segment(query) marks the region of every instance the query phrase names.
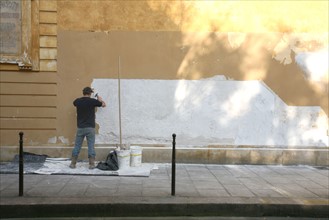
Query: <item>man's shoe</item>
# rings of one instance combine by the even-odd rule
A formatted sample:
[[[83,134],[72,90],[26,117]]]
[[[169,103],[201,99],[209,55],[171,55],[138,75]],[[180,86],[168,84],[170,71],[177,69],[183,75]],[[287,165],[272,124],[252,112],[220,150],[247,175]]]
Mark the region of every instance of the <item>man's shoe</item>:
[[[68,166],[73,169],[76,168],[77,158],[78,157],[72,157],[71,160],[71,164]]]
[[[94,169],[95,167],[95,158],[89,158],[89,169]]]

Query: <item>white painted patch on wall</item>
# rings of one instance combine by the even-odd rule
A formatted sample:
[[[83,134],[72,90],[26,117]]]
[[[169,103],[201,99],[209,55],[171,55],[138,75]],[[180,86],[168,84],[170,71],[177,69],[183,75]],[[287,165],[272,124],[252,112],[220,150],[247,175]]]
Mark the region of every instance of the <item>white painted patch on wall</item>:
[[[69,144],[69,142],[68,138],[63,137],[65,136],[61,136],[57,137],[55,136],[48,139],[48,144],[56,144],[58,140],[63,144]]]
[[[68,138],[66,138],[63,136],[59,136],[58,138],[61,142],[63,144],[69,144],[69,142]]]
[[[197,146],[215,144],[250,145],[295,146],[328,146],[328,138],[327,134],[328,124],[328,117],[320,107],[302,107],[288,106],[261,81],[230,81],[221,76],[200,80],[145,80],[135,79],[121,80],[122,134],[123,143],[140,144],[167,144],[172,142],[172,133],[177,133],[177,143],[181,145],[188,145]],[[97,144],[108,144],[119,143],[118,83],[117,79],[93,79],[92,86],[107,103],[107,108],[99,108],[96,114],[96,121],[100,127],[96,140]]]
[[[329,60],[328,49],[329,48],[313,52],[302,52],[296,55],[295,59],[297,64],[299,65],[305,74],[305,77],[309,80],[315,82],[323,82],[327,80],[328,80],[329,66]]]
[[[328,33],[318,34],[308,34],[284,34],[274,49],[274,54],[273,58],[278,61],[284,65],[292,64],[293,60],[293,52],[295,55],[294,59],[297,64],[301,69],[306,79],[307,79],[312,83],[322,86],[322,92],[326,92],[326,88],[328,87],[329,61],[328,54],[329,49],[328,44]],[[302,47],[298,45],[301,41],[307,44],[307,42],[316,42],[320,45],[322,45],[322,49],[318,49],[317,51],[308,51],[308,48]]]
[[[55,136],[48,139],[48,144],[56,144],[57,142],[57,137]]]

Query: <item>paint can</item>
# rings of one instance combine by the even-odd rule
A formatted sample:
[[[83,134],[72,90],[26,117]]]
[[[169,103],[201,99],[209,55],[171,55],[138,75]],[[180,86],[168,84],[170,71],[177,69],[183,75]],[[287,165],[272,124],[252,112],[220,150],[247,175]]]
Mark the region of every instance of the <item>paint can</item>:
[[[118,159],[119,169],[128,168],[130,165],[130,150],[116,150]]]
[[[142,148],[139,146],[131,146],[130,149],[131,150],[130,157],[130,166],[132,167],[136,167],[141,166],[142,162]]]

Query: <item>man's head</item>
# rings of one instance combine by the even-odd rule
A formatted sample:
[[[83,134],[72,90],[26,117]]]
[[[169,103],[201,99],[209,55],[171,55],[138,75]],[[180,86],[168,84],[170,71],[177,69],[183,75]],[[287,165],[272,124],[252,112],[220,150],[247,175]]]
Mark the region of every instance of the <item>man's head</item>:
[[[83,90],[83,95],[91,95],[93,93],[93,89],[89,87],[85,87]]]

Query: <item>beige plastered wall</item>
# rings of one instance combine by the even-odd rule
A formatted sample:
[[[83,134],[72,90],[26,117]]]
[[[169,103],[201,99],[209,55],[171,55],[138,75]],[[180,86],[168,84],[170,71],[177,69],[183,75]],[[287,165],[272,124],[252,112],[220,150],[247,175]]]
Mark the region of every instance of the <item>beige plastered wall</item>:
[[[22,118],[27,121],[25,127],[25,140],[28,145],[51,145],[72,146],[76,127],[75,110],[72,103],[75,98],[81,96],[82,88],[91,84],[94,78],[118,78],[118,59],[120,55],[120,77],[124,79],[200,79],[217,75],[224,75],[228,78],[236,80],[262,80],[284,101],[289,105],[304,106],[320,106],[328,116],[328,78],[324,78],[320,83],[313,83],[306,79],[303,72],[294,61],[294,52],[299,51],[312,52],[326,47],[328,43],[328,34],[323,17],[328,16],[328,12],[319,12],[318,9],[327,6],[326,3],[308,4],[308,2],[302,4],[299,16],[313,16],[304,27],[297,20],[296,7],[290,3],[284,6],[269,1],[263,4],[253,5],[224,2],[220,5],[214,1],[203,2],[179,1],[71,1],[58,0],[56,6],[56,10],[48,9],[56,14],[56,49],[56,70],[52,73],[35,74],[31,77],[16,72],[13,76],[19,81],[28,83],[31,78],[35,79],[32,83],[39,85],[40,80],[45,86],[37,97],[32,94],[32,98],[44,100],[46,106],[34,104],[36,109]],[[17,119],[12,119],[6,116],[6,126],[1,125],[1,146],[17,145],[17,137],[21,123],[11,127],[11,123],[17,123]],[[32,120],[43,112],[44,106],[52,108],[47,108],[48,113],[41,119],[46,126],[37,126],[38,120]],[[273,17],[266,17],[266,12],[261,12],[266,8],[272,8]],[[282,6],[291,16],[282,18],[281,13]],[[7,101],[1,101],[1,105],[9,106],[10,96]],[[21,94],[32,87],[22,88]],[[287,58],[274,59],[279,55]],[[15,105],[11,111],[18,111]],[[259,24],[259,19],[263,19],[263,24]],[[1,90],[3,95],[8,90]],[[321,19],[315,19],[315,14]],[[1,111],[1,118],[5,114]],[[246,14],[249,9],[250,14]]]

